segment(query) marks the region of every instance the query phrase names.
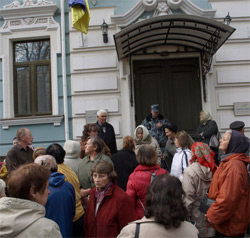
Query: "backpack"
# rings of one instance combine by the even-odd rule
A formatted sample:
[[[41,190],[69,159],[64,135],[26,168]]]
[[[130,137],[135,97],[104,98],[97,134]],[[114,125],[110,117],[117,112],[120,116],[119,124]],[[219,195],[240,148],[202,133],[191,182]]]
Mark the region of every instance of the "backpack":
[[[158,170],[157,168],[153,173],[149,171],[144,171],[151,174],[151,178],[150,183],[151,184],[157,175],[156,173]],[[144,211],[145,211],[145,208],[140,198],[138,196],[137,200],[138,199]]]
[[[151,178],[150,183],[151,184],[157,175],[156,173],[158,170],[157,168],[153,173],[149,171],[144,171],[151,174]]]

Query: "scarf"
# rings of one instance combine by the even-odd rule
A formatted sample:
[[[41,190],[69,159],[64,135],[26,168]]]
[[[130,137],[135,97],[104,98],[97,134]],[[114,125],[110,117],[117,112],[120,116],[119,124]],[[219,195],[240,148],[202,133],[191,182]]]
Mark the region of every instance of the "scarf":
[[[245,136],[240,133],[240,132],[233,130],[231,134],[231,136],[226,152],[226,154],[235,153],[246,153],[249,148],[249,144]]]
[[[215,154],[210,148],[207,144],[200,142],[196,142],[192,144],[191,149],[191,153],[192,157],[190,161],[191,164],[196,161],[198,161],[199,164],[208,168],[212,171],[213,175],[217,168],[217,165],[215,164],[214,157]]]
[[[97,190],[96,188],[95,195],[97,203],[97,204],[101,204],[102,200],[103,200],[106,193],[108,191],[110,187],[113,183],[111,182],[109,182],[104,188],[103,190]]]

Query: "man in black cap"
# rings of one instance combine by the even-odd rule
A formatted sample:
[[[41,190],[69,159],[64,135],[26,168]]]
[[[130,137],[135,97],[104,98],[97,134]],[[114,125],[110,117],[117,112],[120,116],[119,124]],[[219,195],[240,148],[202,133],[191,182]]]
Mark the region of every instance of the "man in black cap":
[[[249,149],[246,154],[250,156],[250,139],[244,135],[244,132],[245,130],[244,131],[245,123],[242,121],[235,121],[231,123],[229,127],[230,127],[231,130],[234,130],[239,132],[245,136],[245,137],[247,140],[249,144]]]
[[[154,137],[158,142],[162,152],[164,152],[166,143],[167,142],[167,138],[165,135],[164,127],[168,121],[169,120],[159,113],[159,106],[158,104],[154,104],[152,105],[151,106],[151,114],[146,117],[142,122],[141,124],[146,127],[149,131],[150,135]]]

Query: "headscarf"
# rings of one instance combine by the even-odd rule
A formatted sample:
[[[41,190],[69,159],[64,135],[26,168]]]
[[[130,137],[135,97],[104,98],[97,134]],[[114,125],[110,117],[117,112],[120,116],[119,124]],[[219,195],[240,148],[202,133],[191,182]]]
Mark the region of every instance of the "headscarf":
[[[191,164],[196,161],[201,165],[206,167],[208,168],[212,171],[213,175],[217,168],[217,165],[215,164],[214,157],[215,154],[210,148],[207,144],[200,142],[196,142],[192,144],[191,149],[191,153],[192,157],[190,161]]]
[[[232,130],[231,136],[226,152],[226,154],[235,153],[245,153],[247,152],[249,148],[249,144],[245,136],[239,132],[234,130]]]
[[[202,110],[204,111],[200,111],[204,113],[204,119],[200,122],[204,123],[208,121],[208,120],[212,120],[212,118],[209,112],[207,111],[206,111]]]
[[[134,132],[134,138],[136,142],[142,141],[146,141],[147,140],[149,135],[150,135],[148,130],[145,126],[141,125],[137,126],[137,127]],[[137,138],[137,131],[140,127],[141,128],[143,132],[143,136],[142,140],[139,140],[138,136]]]

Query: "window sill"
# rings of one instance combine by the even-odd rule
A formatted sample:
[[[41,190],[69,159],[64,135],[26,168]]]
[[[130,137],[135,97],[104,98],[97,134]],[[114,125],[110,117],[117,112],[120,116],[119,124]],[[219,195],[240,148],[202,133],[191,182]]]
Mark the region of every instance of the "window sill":
[[[63,115],[59,115],[57,116],[49,116],[31,117],[18,117],[14,118],[2,119],[0,121],[0,125],[2,125],[2,129],[9,129],[10,126],[30,125],[41,124],[46,124],[53,123],[55,127],[56,126],[60,126],[63,118]]]

